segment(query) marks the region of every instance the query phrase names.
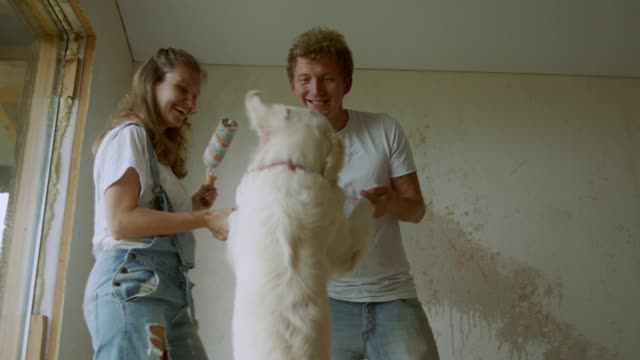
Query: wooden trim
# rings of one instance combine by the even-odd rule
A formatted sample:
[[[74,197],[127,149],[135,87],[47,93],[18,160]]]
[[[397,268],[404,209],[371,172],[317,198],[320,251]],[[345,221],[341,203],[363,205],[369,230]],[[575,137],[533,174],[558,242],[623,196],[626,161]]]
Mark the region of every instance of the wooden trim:
[[[47,316],[32,314],[30,318],[29,333],[27,343],[26,360],[40,360],[46,358],[44,352],[46,340],[47,328]]]
[[[59,36],[64,33],[59,29],[57,24],[49,10],[50,8],[50,4],[45,4],[45,1],[41,0],[29,0],[25,1],[14,1],[12,2],[17,8],[19,12],[23,15],[26,22],[32,30],[36,31],[38,38],[41,38],[45,36]]]
[[[17,186],[12,208],[15,220],[9,232],[11,243],[7,252],[6,289],[10,289],[11,296],[5,296],[1,305],[0,346],[2,357],[16,359],[26,350],[29,359],[56,359],[58,350],[73,221],[78,179],[78,171],[86,119],[95,46],[95,34],[77,0],[30,0],[16,2],[17,9],[37,35],[38,54],[25,131],[19,139],[22,151],[17,171]],[[53,135],[58,129],[50,129],[50,118],[59,115],[53,106],[55,99],[70,101],[69,129],[73,129],[71,158],[68,167],[58,170],[68,172],[68,181],[61,190],[64,212],[62,216],[56,215],[54,221],[63,226],[56,245],[59,249],[53,291],[53,301],[50,320],[38,313],[39,295],[34,295],[34,281],[37,269],[44,266],[37,254],[49,239],[43,238],[41,222],[50,210],[44,202],[50,186],[42,176],[43,166],[49,167],[60,158],[50,159],[49,148],[54,140]],[[59,63],[59,47],[66,38],[71,46],[78,46],[78,54],[67,48],[64,64]],[[54,88],[55,81],[60,81],[61,88]],[[70,155],[54,151],[57,157]],[[62,17],[59,22],[55,17]]]
[[[83,33],[89,38],[95,38],[95,34],[87,16],[85,15],[84,11],[81,7],[78,0],[68,0],[68,3],[72,9],[79,21],[83,28]],[[95,40],[94,43],[95,45]]]
[[[63,227],[62,231],[54,296],[54,301],[51,325],[50,340],[48,350],[49,360],[57,360],[64,299],[66,284],[66,276],[69,262],[70,246],[72,235],[73,215],[77,194],[77,186],[79,174],[79,167],[89,99],[89,94],[95,47],[95,37],[91,36],[86,39],[84,61],[82,65],[82,72],[80,93],[78,99],[77,115],[73,140],[68,188],[65,203]]]
[[[28,308],[30,292],[24,289],[25,284],[31,284],[31,279],[35,274],[33,264],[29,259],[37,260],[34,256],[33,240],[38,236],[39,229],[37,223],[44,214],[40,214],[44,194],[37,193],[37,189],[42,189],[41,169],[38,165],[43,163],[48,149],[44,149],[47,137],[45,125],[50,112],[49,106],[57,67],[58,38],[54,36],[45,36],[40,39],[38,55],[27,122],[25,129],[25,140],[21,147],[25,149],[18,165],[15,198],[12,208],[14,219],[9,235],[11,237],[6,266],[6,288],[12,296],[4,296],[2,304],[2,322],[0,326],[0,347],[7,359],[16,359],[23,349],[15,347],[21,343],[27,323],[27,315],[32,310]]]

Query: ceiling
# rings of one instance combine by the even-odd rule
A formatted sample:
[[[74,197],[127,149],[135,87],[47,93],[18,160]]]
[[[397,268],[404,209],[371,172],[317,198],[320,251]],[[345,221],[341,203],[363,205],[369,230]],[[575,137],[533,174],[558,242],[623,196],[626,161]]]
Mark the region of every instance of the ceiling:
[[[353,52],[356,68],[568,74],[640,77],[640,0],[323,0],[117,0],[134,59],[139,62],[150,56],[159,47],[181,47],[191,52],[205,64],[284,65],[289,45],[297,34],[315,25],[329,26],[343,33]]]

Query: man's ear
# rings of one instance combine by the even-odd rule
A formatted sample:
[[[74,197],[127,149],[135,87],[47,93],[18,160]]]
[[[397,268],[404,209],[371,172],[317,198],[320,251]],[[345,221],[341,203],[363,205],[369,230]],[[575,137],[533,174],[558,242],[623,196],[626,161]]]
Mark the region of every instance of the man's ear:
[[[348,94],[350,91],[352,87],[352,79],[351,77],[345,81],[345,86],[344,95]]]

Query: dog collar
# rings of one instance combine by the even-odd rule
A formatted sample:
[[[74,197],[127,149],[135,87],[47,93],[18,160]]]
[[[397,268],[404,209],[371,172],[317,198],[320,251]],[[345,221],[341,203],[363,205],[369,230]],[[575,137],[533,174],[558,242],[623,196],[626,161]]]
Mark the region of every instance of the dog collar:
[[[298,169],[309,172],[308,171],[304,166],[295,163],[291,160],[286,160],[288,161],[281,161],[277,162],[267,165],[256,168],[255,170],[263,170],[272,168],[280,166],[287,166],[290,171],[294,171]]]

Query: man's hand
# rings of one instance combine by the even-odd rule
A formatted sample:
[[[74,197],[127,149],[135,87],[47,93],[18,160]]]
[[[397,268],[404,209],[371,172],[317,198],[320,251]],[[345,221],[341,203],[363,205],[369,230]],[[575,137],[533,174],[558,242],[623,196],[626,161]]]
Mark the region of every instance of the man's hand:
[[[371,202],[374,207],[374,218],[378,218],[381,217],[387,213],[389,205],[395,195],[395,191],[388,186],[384,185],[379,185],[372,188],[367,189],[360,192],[361,195]]]
[[[389,186],[385,185],[378,185],[372,188],[361,191],[361,195],[369,200],[375,206],[374,215],[377,218],[388,214],[401,221],[417,223],[425,216],[426,208],[421,191],[417,174],[414,172],[409,174],[394,178],[391,178],[391,183]]]

